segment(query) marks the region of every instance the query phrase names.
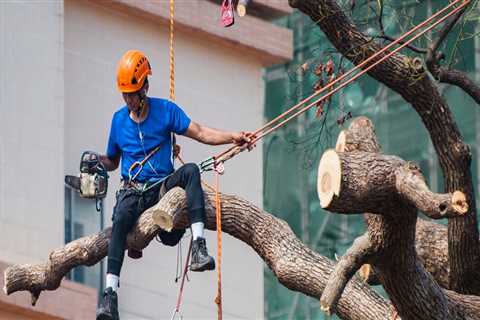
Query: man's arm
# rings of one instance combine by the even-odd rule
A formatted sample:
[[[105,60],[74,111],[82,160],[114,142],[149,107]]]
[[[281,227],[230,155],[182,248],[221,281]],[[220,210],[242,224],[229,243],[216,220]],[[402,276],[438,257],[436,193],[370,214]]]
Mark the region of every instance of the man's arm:
[[[107,171],[113,171],[117,169],[119,165],[120,159],[120,155],[112,159],[110,158],[106,155],[100,155],[100,160],[104,166]]]
[[[191,121],[187,130],[184,135],[188,137],[203,143],[211,145],[220,145],[224,144],[233,143],[238,145],[242,145],[251,142],[252,134],[247,132],[229,132],[211,128],[201,125],[193,121]]]

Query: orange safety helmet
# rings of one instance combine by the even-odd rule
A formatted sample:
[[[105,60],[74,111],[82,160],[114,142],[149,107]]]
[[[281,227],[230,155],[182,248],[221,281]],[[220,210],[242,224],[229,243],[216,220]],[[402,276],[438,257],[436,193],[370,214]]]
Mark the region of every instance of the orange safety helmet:
[[[129,50],[123,55],[118,64],[117,71],[117,86],[119,90],[124,93],[129,93],[138,91],[142,88],[147,77],[147,75],[152,75],[150,63],[144,53],[138,50]]]

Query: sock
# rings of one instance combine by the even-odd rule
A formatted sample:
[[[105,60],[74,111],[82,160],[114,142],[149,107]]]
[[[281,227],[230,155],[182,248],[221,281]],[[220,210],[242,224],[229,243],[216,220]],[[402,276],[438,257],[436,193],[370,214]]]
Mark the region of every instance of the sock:
[[[203,238],[204,238],[204,223],[202,222],[197,222],[192,224],[191,223],[191,227],[193,238],[193,240],[195,240],[200,237]]]
[[[106,288],[110,287],[114,290],[112,291],[117,291],[119,286],[119,276],[113,274],[107,273],[106,278]]]

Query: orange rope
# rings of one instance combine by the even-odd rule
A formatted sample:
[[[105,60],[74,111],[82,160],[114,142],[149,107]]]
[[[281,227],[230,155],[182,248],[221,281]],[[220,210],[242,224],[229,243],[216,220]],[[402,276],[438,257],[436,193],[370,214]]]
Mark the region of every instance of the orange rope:
[[[173,101],[175,100],[174,67],[174,0],[170,0],[170,23],[169,27],[170,35],[169,51],[170,75],[170,100]]]
[[[215,299],[215,303],[217,304],[217,319],[220,320],[222,319],[222,301],[221,268],[222,241],[222,236],[221,213],[221,202],[219,190],[219,175],[218,171],[216,174],[215,193],[216,218],[217,236],[217,295]]]
[[[219,190],[219,175],[217,172],[215,189],[210,186],[205,182],[201,181],[210,189],[214,189],[216,202],[216,214],[217,236],[217,277],[218,281],[217,286],[217,296],[215,299],[218,309],[218,320],[222,320],[222,305],[221,282],[221,250],[222,246],[221,241],[221,206]],[[170,22],[169,29],[170,33],[169,54],[170,86],[169,96],[171,101],[175,101],[175,91],[174,68],[174,0],[170,0]],[[182,293],[183,291],[184,280],[186,273],[185,271],[177,303],[176,310],[178,312],[180,306]],[[173,147],[177,154],[174,156],[179,160],[183,166],[185,163],[180,156],[178,146],[174,145]]]
[[[252,145],[266,135],[286,124],[289,121],[315,106],[321,101],[326,99],[364,74],[376,66],[392,56],[406,46],[451,16],[459,11],[468,4],[471,0],[456,0],[440,11],[396,40],[380,50],[360,64],[351,69],[350,71],[325,86],[313,94],[292,107],[254,132],[255,138],[249,143]],[[403,43],[398,43],[404,38],[425,25],[446,11],[459,2],[463,2],[459,6],[408,40]],[[226,160],[246,149],[245,145],[243,146],[233,146],[213,157],[217,161],[223,162],[222,157],[231,154]],[[310,101],[310,100],[334,85],[359,69],[362,70],[338,86],[332,89],[327,93],[306,106],[303,105]],[[389,52],[382,57],[366,67],[364,66],[380,54],[388,51],[394,44],[400,44],[400,46]],[[286,116],[296,110],[300,110],[282,121],[276,125],[274,124]]]

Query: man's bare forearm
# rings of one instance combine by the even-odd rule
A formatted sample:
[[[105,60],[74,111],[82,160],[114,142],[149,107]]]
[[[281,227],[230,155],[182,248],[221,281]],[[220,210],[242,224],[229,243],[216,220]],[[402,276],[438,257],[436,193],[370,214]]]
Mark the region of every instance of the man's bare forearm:
[[[232,143],[234,142],[234,137],[233,133],[204,126],[202,127],[201,136],[201,142],[211,145],[220,145]]]

